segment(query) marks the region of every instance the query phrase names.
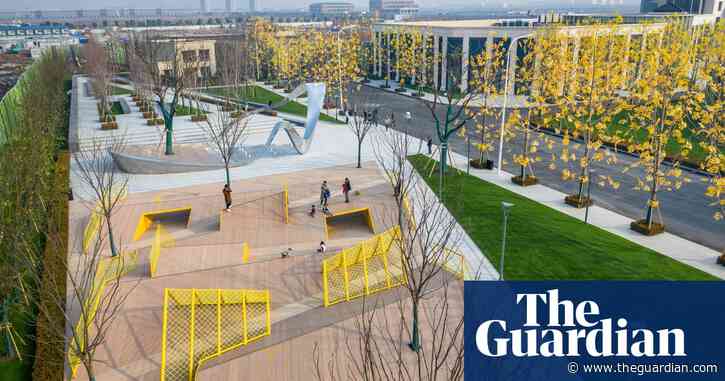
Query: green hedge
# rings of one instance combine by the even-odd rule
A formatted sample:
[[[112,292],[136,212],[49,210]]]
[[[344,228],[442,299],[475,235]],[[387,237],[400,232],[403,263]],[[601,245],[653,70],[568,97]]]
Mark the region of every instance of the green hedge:
[[[66,276],[68,245],[68,180],[70,155],[66,152],[60,153],[56,165],[54,188],[57,190],[51,204],[48,228],[48,237],[44,251],[41,283],[39,287],[39,312],[36,325],[36,342],[35,361],[32,374],[32,380],[62,380],[64,369],[64,336],[59,334],[64,331],[65,320],[64,313],[55,302],[58,295],[64,295],[66,290]]]

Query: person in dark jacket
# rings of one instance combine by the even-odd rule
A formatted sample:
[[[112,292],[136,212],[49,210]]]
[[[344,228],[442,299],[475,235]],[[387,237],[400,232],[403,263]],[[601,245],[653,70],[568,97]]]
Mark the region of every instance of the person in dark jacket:
[[[232,201],[232,199],[231,195],[232,191],[229,184],[225,184],[225,185],[222,192],[223,192],[224,197],[226,206],[226,210],[228,213],[231,209]]]
[[[350,178],[345,178],[344,182],[342,186],[342,191],[345,197],[345,202],[348,203],[349,203],[349,193],[351,190],[351,183],[349,179]]]

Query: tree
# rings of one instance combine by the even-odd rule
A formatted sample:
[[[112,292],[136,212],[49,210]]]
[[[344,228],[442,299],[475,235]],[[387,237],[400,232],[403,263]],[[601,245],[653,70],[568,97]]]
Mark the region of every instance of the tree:
[[[144,63],[145,70],[151,83],[155,100],[161,111],[164,119],[165,135],[165,155],[173,155],[173,121],[180,98],[189,85],[191,76],[196,75],[198,67],[198,59],[195,51],[187,56],[178,50],[176,42],[164,42],[147,33],[142,40],[135,41],[135,46],[139,49],[138,56]],[[171,96],[171,102],[166,102],[168,96]]]
[[[553,121],[559,118],[560,126],[556,131],[564,134],[560,159],[568,166],[562,170],[562,180],[576,179],[578,186],[578,192],[565,198],[566,203],[579,208],[591,205],[592,164],[605,160],[613,164],[617,159],[604,145],[613,142],[612,135],[626,128],[624,115],[625,99],[619,91],[626,86],[624,73],[628,72],[626,37],[619,34],[617,24],[590,26],[585,33],[581,33],[576,36],[579,49],[575,54],[573,49],[568,49],[569,38],[556,31],[542,38],[549,39],[547,46],[549,52],[560,51],[550,55],[556,61],[544,63],[548,79],[543,100],[556,105],[556,114]],[[582,141],[583,151],[577,160],[576,155],[578,150],[572,149],[569,144],[570,138]],[[616,189],[620,184],[609,176],[601,176],[597,183],[601,185],[609,184]],[[544,125],[552,123],[552,118],[548,116],[544,118]],[[567,83],[565,92],[560,83]]]
[[[435,131],[440,143],[439,152],[439,197],[443,196],[443,183],[448,164],[448,143],[451,136],[458,133],[465,133],[464,127],[474,116],[469,107],[472,101],[478,97],[479,89],[475,86],[468,86],[465,91],[460,91],[456,85],[457,77],[453,72],[449,71],[445,82],[439,86],[434,84],[432,90],[432,101],[421,98],[420,100],[429,111],[435,123]],[[462,57],[461,52],[449,54],[449,58]],[[431,66],[436,67],[437,58],[430,58]],[[443,108],[445,112],[440,114],[439,108]],[[468,80],[467,78],[461,80]]]
[[[53,264],[65,267],[55,270],[65,275],[67,287],[58,287],[54,278],[50,280],[52,286],[44,289],[44,300],[37,303],[39,316],[50,321],[58,318],[59,311],[66,324],[53,324],[48,326],[56,331],[54,337],[59,338],[59,342],[42,343],[48,346],[53,346],[62,352],[66,344],[62,339],[66,337],[70,371],[75,374],[77,367],[82,364],[89,381],[95,381],[96,351],[105,345],[107,333],[120,313],[125,300],[135,287],[135,284],[122,284],[121,280],[136,264],[137,256],[133,253],[108,258],[104,252],[104,237],[100,232],[91,249],[84,253],[77,253],[69,258],[67,262]],[[31,272],[34,281],[39,282],[42,271]],[[38,261],[29,253],[25,253],[24,259],[30,262]],[[63,243],[52,241],[48,243],[58,247],[66,247]],[[51,236],[51,240],[57,240],[64,236]],[[74,328],[66,330],[69,325]]]
[[[714,208],[713,218],[719,221],[725,217],[725,179],[722,175],[725,171],[725,154],[722,148],[725,144],[725,118],[722,113],[725,108],[725,22],[721,21],[711,26],[703,26],[695,50],[693,75],[689,86],[696,95],[690,98],[687,112],[688,120],[694,128],[693,135],[698,148],[705,153],[703,160],[699,164],[700,168],[708,174],[708,183],[705,195],[713,201],[709,204]]]
[[[638,154],[637,160],[626,169],[639,167],[643,170],[635,173],[637,184],[635,189],[649,193],[645,218],[632,223],[632,229],[652,235],[664,231],[664,224],[659,213],[660,203],[657,197],[659,190],[676,190],[690,180],[682,178],[682,171],[679,167],[679,160],[688,156],[693,144],[686,137],[687,124],[685,120],[685,102],[693,61],[690,57],[693,41],[685,26],[671,22],[663,30],[647,34],[647,43],[639,53],[643,64],[640,70],[640,77],[632,87],[630,111],[633,124],[627,137],[629,150]],[[672,166],[662,165],[668,153],[667,145],[673,141],[679,148],[679,155],[671,158],[675,161]]]
[[[476,103],[477,108],[475,112],[476,123],[475,127],[479,135],[479,143],[475,145],[480,154],[479,159],[471,161],[471,165],[477,168],[492,168],[492,164],[488,157],[488,153],[491,152],[493,147],[491,143],[492,137],[488,121],[494,116],[495,112],[494,106],[491,99],[499,93],[498,88],[499,80],[504,64],[505,52],[501,43],[493,43],[479,54],[475,56],[472,62],[472,86],[475,86],[480,94],[480,98]]]
[[[93,213],[99,213],[105,228],[112,257],[119,256],[119,251],[113,233],[112,218],[117,208],[127,193],[128,176],[116,170],[115,164],[108,152],[123,152],[126,142],[120,137],[113,137],[105,141],[95,137],[85,149],[77,152],[73,156],[75,164],[75,174],[87,191],[86,197],[93,199],[95,203]]]
[[[92,80],[91,83],[94,94],[99,100],[99,107],[100,121],[104,123],[113,121],[109,99],[111,91],[111,80],[114,73],[113,66],[113,60],[109,60],[109,55],[105,48],[93,36],[83,47],[82,53],[86,61],[87,70]]]
[[[234,155],[239,153],[240,145],[246,134],[248,123],[248,116],[242,111],[233,111],[229,110],[225,111],[223,105],[218,105],[216,112],[212,113],[207,119],[199,124],[206,134],[209,139],[209,143],[217,152],[224,164],[226,177],[226,184],[231,184],[230,173],[230,165],[233,159]]]
[[[362,168],[361,163],[361,152],[364,141],[368,135],[378,124],[378,112],[381,105],[371,102],[375,100],[360,95],[360,90],[358,86],[358,91],[348,99],[352,105],[346,112],[347,120],[347,126],[355,136],[357,141],[357,168]]]
[[[427,187],[418,185],[418,175],[407,160],[410,144],[410,136],[388,128],[376,135],[376,158],[394,187],[398,209],[386,216],[401,227],[401,234],[393,239],[392,250],[399,251],[403,257],[407,281],[397,295],[399,302],[388,308],[363,300],[363,309],[356,319],[351,334],[345,337],[343,352],[347,363],[339,364],[340,351],[336,349],[325,370],[322,365],[321,355],[316,345],[314,353],[317,379],[322,380],[353,379],[370,380],[415,380],[462,379],[463,354],[462,339],[463,316],[453,312],[452,307],[456,302],[450,291],[455,281],[444,269],[452,249],[456,247],[459,237],[455,220]],[[415,352],[412,356],[404,353],[406,345]]]

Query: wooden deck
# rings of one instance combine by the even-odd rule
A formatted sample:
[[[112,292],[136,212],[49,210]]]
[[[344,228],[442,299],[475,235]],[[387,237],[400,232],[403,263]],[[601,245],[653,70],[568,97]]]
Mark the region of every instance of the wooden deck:
[[[296,311],[308,311],[322,304],[321,263],[324,256],[314,253],[320,241],[325,240],[324,217],[320,212],[313,218],[307,214],[311,204],[319,204],[319,187],[323,179],[328,181],[333,192],[330,207],[333,213],[351,209],[370,208],[377,234],[392,226],[396,210],[391,187],[379,173],[375,165],[368,163],[365,169],[336,167],[240,181],[232,183],[234,206],[231,212],[223,212],[222,183],[159,192],[130,194],[113,218],[114,233],[123,251],[139,250],[139,267],[124,278],[124,291],[129,294],[121,312],[107,335],[107,341],[97,353],[97,379],[102,380],[158,380],[160,364],[163,292],[165,288],[179,288],[270,289],[273,321],[295,322]],[[141,214],[152,211],[188,207],[192,208],[189,226],[164,225],[174,243],[162,249],[156,278],[149,278],[148,256],[153,239],[153,228],[138,241],[132,241]],[[75,200],[71,205],[71,256],[81,255],[80,242],[90,211],[88,205]],[[252,356],[274,356],[290,349],[311,356],[312,350],[309,339],[295,339],[296,335],[289,335],[290,344],[281,343]],[[363,229],[353,230],[328,243],[328,255],[370,237],[372,233]],[[299,322],[312,332],[343,320],[349,320],[351,315],[342,314],[338,316],[332,314],[325,320],[312,321],[307,318]],[[251,372],[242,377],[236,365],[232,367],[220,366],[214,379],[229,380],[251,377]],[[289,190],[289,224],[285,224],[281,202],[275,198],[285,184]],[[351,195],[351,203],[345,203],[339,189],[345,177],[350,177],[354,189],[361,195]],[[334,345],[337,327],[313,335],[325,348]],[[307,366],[298,354],[289,364],[288,374],[306,375]],[[261,374],[253,374],[256,380],[309,379],[301,378],[274,377],[278,373],[257,368]],[[249,264],[241,264],[241,245],[246,242],[250,248]],[[282,259],[278,254],[285,248],[293,248],[293,257]],[[317,312],[319,317],[333,312],[324,309]],[[78,378],[85,377],[81,367]]]

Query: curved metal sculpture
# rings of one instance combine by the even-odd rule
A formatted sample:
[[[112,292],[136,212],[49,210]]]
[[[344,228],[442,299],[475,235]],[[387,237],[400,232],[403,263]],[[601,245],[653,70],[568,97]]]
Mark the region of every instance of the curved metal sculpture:
[[[280,130],[284,131],[288,137],[292,146],[298,154],[302,155],[306,153],[310,148],[316,127],[319,121],[320,115],[325,97],[326,87],[324,83],[311,83],[300,86],[285,100],[288,101],[297,97],[302,94],[302,89],[306,90],[308,98],[307,112],[304,135],[301,137],[292,124],[286,120],[282,120],[276,123],[271,132],[265,145],[268,149],[271,146],[276,136]]]

